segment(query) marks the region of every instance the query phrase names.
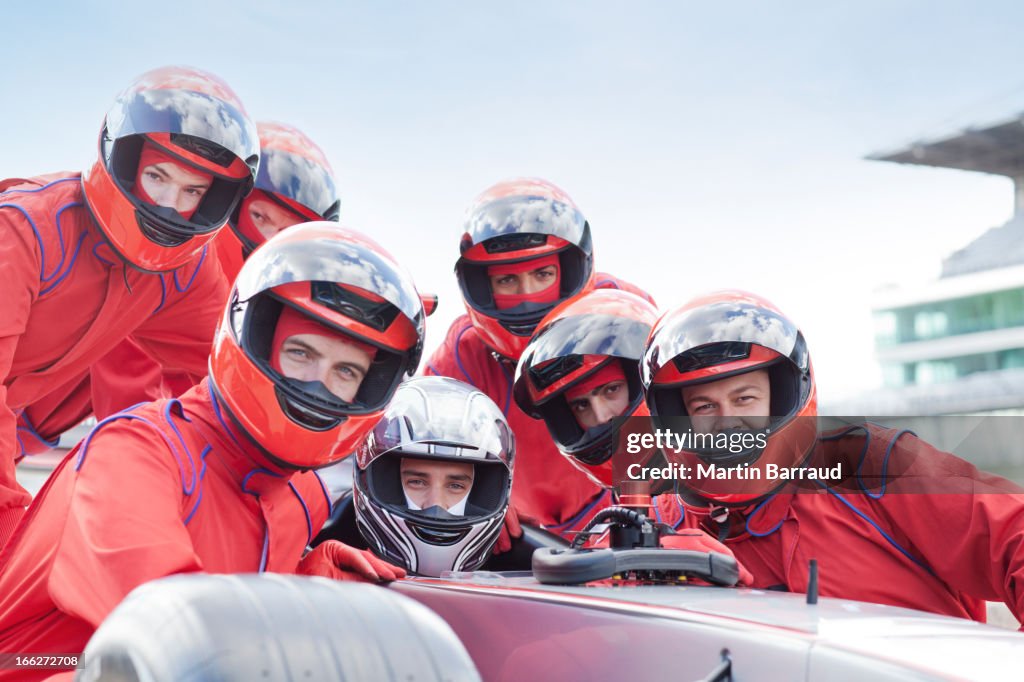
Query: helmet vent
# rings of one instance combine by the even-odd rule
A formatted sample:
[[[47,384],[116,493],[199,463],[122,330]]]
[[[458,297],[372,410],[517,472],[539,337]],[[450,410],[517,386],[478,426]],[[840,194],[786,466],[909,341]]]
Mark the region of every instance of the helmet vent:
[[[451,531],[438,529],[426,528],[414,523],[408,523],[409,526],[416,537],[425,542],[435,545],[442,545],[440,546],[452,545],[458,542],[468,534],[469,529],[465,528]]]
[[[388,301],[372,301],[355,293],[330,282],[313,281],[311,297],[314,301],[378,331],[384,331],[391,325],[399,313],[399,309]]]
[[[163,247],[176,247],[186,243],[191,238],[191,234],[187,236],[170,234],[167,230],[160,227],[148,219],[140,212],[136,212],[137,222],[140,230],[145,237],[151,241]]]
[[[544,389],[579,368],[583,366],[583,357],[575,354],[561,357],[537,367],[529,367],[529,373],[537,388]]]
[[[291,400],[278,388],[277,393],[280,406],[284,414],[294,422],[312,431],[322,432],[332,429],[342,422],[343,418],[326,415]]]
[[[511,234],[501,235],[490,238],[483,243],[484,249],[488,254],[501,253],[520,250],[542,246],[547,243],[547,235],[536,233],[513,233]]]
[[[170,142],[183,149],[214,163],[223,168],[229,168],[236,158],[232,152],[217,144],[191,135],[176,133],[170,133]]]
[[[684,373],[748,358],[751,351],[751,344],[743,342],[718,342],[693,349],[676,357],[674,363],[679,372]]]

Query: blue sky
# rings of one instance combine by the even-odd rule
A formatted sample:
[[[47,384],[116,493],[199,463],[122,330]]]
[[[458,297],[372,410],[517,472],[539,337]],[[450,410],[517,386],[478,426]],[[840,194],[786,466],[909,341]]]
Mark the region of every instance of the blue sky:
[[[597,266],[649,289],[665,308],[711,288],[742,287],[770,297],[804,327],[826,401],[878,384],[869,311],[871,291],[884,283],[921,281],[937,275],[940,258],[1010,216],[1011,184],[1003,178],[863,161],[864,154],[1024,112],[1024,41],[1019,40],[1024,6],[1014,3],[889,1],[842,3],[581,2],[305,2],[297,9],[266,2],[54,3],[5,7],[1,55],[6,65],[0,123],[6,133],[0,175],[17,177],[90,164],[100,121],[115,94],[141,71],[172,62],[215,71],[234,87],[255,119],[279,120],[299,126],[322,145],[336,169],[343,196],[342,221],[374,235],[413,271],[421,288],[440,293],[441,307],[428,326],[428,349],[436,346],[462,307],[452,273],[463,210],[477,193],[499,179],[521,175],[543,176],[566,188],[593,224]]]

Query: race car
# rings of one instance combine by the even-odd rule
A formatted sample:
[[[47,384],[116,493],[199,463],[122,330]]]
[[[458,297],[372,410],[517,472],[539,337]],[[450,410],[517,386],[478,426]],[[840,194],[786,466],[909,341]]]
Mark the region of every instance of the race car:
[[[601,550],[573,547],[540,529],[526,529],[517,551],[494,559],[488,568],[507,568],[530,556],[530,570],[486,570],[424,578],[411,577],[383,587],[281,575],[217,576],[174,576],[139,587],[109,617],[90,642],[83,656],[80,679],[91,680],[531,680],[712,680],[716,681],[957,680],[1013,679],[1024,667],[1024,636],[971,621],[895,607],[806,595],[734,587],[738,573],[734,560],[723,555],[647,547],[642,531]],[[343,506],[323,535],[353,540]],[[608,512],[595,521],[630,526],[620,512]]]

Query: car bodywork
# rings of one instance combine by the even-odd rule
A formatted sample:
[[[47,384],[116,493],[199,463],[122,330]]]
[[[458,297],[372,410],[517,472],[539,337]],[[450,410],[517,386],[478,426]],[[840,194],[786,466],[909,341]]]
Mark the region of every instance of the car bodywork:
[[[809,605],[803,595],[751,589],[691,585],[650,585],[610,581],[577,586],[540,585],[528,572],[476,572],[437,579],[413,578],[395,583],[392,588],[425,604],[442,617],[459,636],[485,680],[583,680],[606,679],[679,680],[723,679],[770,681],[824,680],[837,681],[929,679],[955,680],[1014,679],[1024,668],[1024,635],[970,621],[889,606],[827,598]]]

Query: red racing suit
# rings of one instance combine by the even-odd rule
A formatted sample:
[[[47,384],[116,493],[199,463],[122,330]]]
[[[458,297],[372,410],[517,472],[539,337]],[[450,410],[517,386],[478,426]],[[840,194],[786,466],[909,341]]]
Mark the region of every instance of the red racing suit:
[[[303,551],[329,516],[330,504],[326,488],[315,473],[281,472],[266,463],[252,443],[230,426],[205,381],[180,398],[142,405],[103,421],[65,458],[33,502],[23,521],[0,556],[0,652],[80,653],[98,625],[132,588],[152,579],[185,572],[232,573],[266,571],[294,573]],[[27,671],[0,670],[0,679],[31,679]]]
[[[137,404],[177,396],[185,391],[172,392],[166,384],[161,366],[131,338],[126,338],[92,366],[90,373],[92,408],[93,415],[99,420]],[[186,390],[203,378],[198,377],[184,388]]]
[[[820,595],[898,606],[986,621],[986,601],[1003,601],[1020,620],[1024,615],[1024,490],[1005,479],[983,472],[956,456],[938,450],[910,433],[868,424],[821,437],[814,462],[844,462],[844,471],[858,472],[837,486],[810,485],[795,494],[790,487],[745,510],[731,510],[728,527],[711,520],[706,509],[685,506],[676,495],[661,495],[656,502],[656,518],[677,527],[700,527],[713,535],[729,531],[725,543],[754,575],[753,587],[806,593],[810,559],[818,559]]]
[[[0,505],[0,547],[4,543],[31,498],[15,479],[15,461],[24,453],[38,451],[39,443],[51,440],[90,414],[92,401],[89,368],[129,335],[143,350],[167,368],[205,376],[209,350],[227,291],[218,261],[203,256],[194,264],[160,275],[144,273],[125,265],[111,250],[85,207],[80,175],[64,173],[31,180],[0,180],[0,260],[3,264],[3,299],[0,303]]]
[[[93,365],[90,374],[91,384],[92,412],[99,420],[139,403],[179,396],[201,380],[206,374],[196,375],[180,371],[167,371],[132,339],[128,337],[103,358]],[[225,290],[229,291],[244,262],[242,244],[230,228],[224,227],[211,244],[211,252],[221,264],[222,274],[225,280]]]
[[[432,355],[425,370],[425,374],[451,377],[469,383],[490,397],[504,413],[516,438],[516,454],[512,493],[512,504],[518,513],[536,520],[549,530],[571,539],[595,513],[612,504],[611,493],[597,486],[558,451],[543,420],[535,420],[526,415],[511,398],[516,364],[509,360],[497,357],[478,336],[466,314],[454,321],[443,344]],[[596,279],[598,288],[621,289],[640,296],[653,303],[653,299],[638,287],[607,274],[598,273]]]
[[[230,227],[226,226],[212,242],[214,254],[220,262],[225,277],[229,285],[234,282],[245,260],[242,244],[235,233]]]

